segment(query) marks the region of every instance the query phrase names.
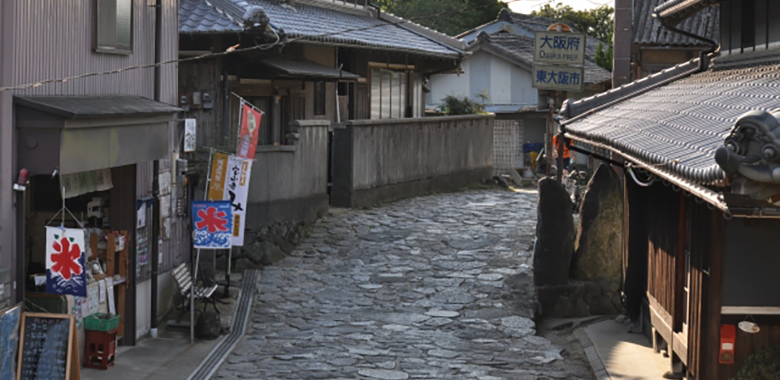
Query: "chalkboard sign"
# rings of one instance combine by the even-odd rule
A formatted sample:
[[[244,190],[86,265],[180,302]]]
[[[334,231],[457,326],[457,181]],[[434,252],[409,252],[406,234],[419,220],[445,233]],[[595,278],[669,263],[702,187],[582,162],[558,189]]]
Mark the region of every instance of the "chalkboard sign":
[[[70,315],[54,314],[24,313],[22,317],[20,340],[19,360],[17,370],[17,380],[67,380],[80,378],[80,373],[75,326],[75,319]]]
[[[20,304],[7,310],[0,312],[0,379],[12,379],[16,378],[16,361],[17,343],[19,339],[19,328],[22,308]]]

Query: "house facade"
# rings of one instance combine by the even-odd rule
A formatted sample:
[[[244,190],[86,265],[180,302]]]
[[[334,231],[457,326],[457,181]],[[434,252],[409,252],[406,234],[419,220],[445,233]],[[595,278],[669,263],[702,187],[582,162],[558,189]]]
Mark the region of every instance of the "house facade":
[[[258,0],[250,4],[233,0],[184,0],[179,3],[180,57],[189,57],[235,49],[233,54],[179,64],[180,97],[188,109],[184,116],[198,120],[198,151],[235,151],[240,100],[245,99],[263,111],[260,140],[253,168],[249,199],[248,220],[250,228],[259,228],[274,222],[300,221],[311,222],[327,211],[329,205],[351,207],[361,204],[356,197],[361,191],[355,186],[364,186],[376,195],[382,187],[425,179],[437,177],[439,168],[425,156],[437,150],[426,144],[443,144],[447,142],[428,138],[417,153],[385,154],[383,164],[418,156],[416,167],[424,170],[408,178],[396,175],[400,169],[390,165],[386,167],[363,156],[401,147],[409,149],[419,145],[409,133],[398,139],[383,140],[384,147],[373,145],[367,150],[358,152],[362,143],[373,144],[385,130],[398,130],[400,125],[417,123],[424,115],[426,82],[431,75],[454,69],[468,55],[460,41],[386,13],[362,1],[301,0],[293,1]],[[477,155],[486,177],[490,161]],[[445,130],[453,132],[461,122],[451,120]],[[440,123],[423,122],[425,132]],[[352,140],[375,129],[365,140]],[[368,171],[359,172],[361,165],[371,165]]]
[[[433,109],[440,107],[442,100],[449,95],[464,97],[485,105],[485,111],[495,113],[501,133],[506,136],[496,140],[495,147],[504,150],[496,153],[496,160],[508,155],[513,157],[508,169],[531,165],[530,156],[513,152],[539,151],[545,142],[546,128],[550,114],[549,109],[550,91],[533,88],[534,32],[544,31],[555,22],[543,18],[514,13],[504,8],[495,21],[463,33],[457,37],[465,44],[465,48],[471,55],[462,62],[460,70],[433,75],[430,82],[431,89],[426,101],[428,108]],[[598,41],[587,37],[584,84],[584,91],[580,93],[569,92],[557,99],[559,106],[566,97],[577,99],[595,94],[608,88],[611,74],[593,62]],[[503,153],[507,149],[512,152]]]
[[[697,58],[630,83],[600,96],[567,102],[564,109],[563,132],[575,147],[593,146],[609,152],[598,156],[624,175],[624,222],[623,289],[626,308],[633,318],[644,320],[656,349],[666,351],[670,359],[670,376],[698,379],[731,379],[746,365],[748,358],[762,349],[780,343],[780,301],[777,297],[777,256],[772,242],[777,233],[777,196],[780,192],[775,178],[778,120],[775,110],[780,106],[780,97],[776,92],[780,53],[775,46],[780,40],[780,24],[770,17],[779,5],[764,1],[703,1],[673,0],[657,6],[653,13],[666,24],[680,29],[690,17],[719,6],[719,44]]]
[[[43,295],[33,278],[46,272],[45,226],[86,227],[86,242],[124,237],[124,254],[111,255],[103,245],[90,251],[87,259],[102,263],[109,275],[118,274],[116,310],[122,315],[120,344],[133,344],[156,324],[153,320],[170,310],[174,288],[166,271],[189,258],[188,224],[171,206],[186,190],[172,179],[176,145],[177,81],[175,64],[143,69],[134,67],[177,57],[176,1],[160,0],[155,8],[140,0],[29,2],[0,1],[0,138],[0,233],[3,241],[0,251],[0,305],[23,302],[40,306],[36,311],[74,314],[81,324],[82,314],[71,296],[56,297]],[[171,201],[157,224],[166,230],[156,234],[150,224],[139,227],[136,208],[140,201],[152,205],[155,173],[170,181],[161,183]],[[158,241],[159,257],[152,255],[151,241]],[[26,172],[30,181],[17,181]],[[79,330],[79,340],[83,339],[83,328]]]

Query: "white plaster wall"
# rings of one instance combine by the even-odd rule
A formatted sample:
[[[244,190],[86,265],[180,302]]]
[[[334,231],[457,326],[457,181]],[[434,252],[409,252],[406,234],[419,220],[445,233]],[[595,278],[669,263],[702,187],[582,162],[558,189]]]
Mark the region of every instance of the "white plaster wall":
[[[426,104],[436,105],[440,104],[442,99],[448,95],[453,95],[461,97],[466,96],[470,96],[470,77],[471,67],[470,60],[467,60],[462,63],[464,73],[460,75],[454,74],[438,74],[431,76],[430,81],[431,92],[426,95]]]
[[[512,101],[511,97],[513,84],[512,81],[513,71],[518,69],[517,67],[502,59],[494,56],[489,56],[491,73],[490,78],[489,97],[489,103],[494,104],[510,104]]]
[[[526,104],[535,105],[538,101],[538,90],[532,86],[532,73],[514,65],[511,74],[511,84],[512,98],[511,103],[516,104]]]
[[[151,280],[147,280],[136,285],[137,296],[136,301],[136,338],[140,339],[150,332],[151,324]],[[177,291],[170,274],[168,272],[158,275],[158,320],[172,310],[176,304],[174,303]]]
[[[535,105],[538,101],[538,90],[532,87],[532,72],[517,66],[502,58],[483,51],[475,53],[461,64],[465,72],[459,76],[455,74],[441,74],[433,75],[430,80],[431,92],[427,94],[426,103],[430,105],[437,105],[441,103],[441,99],[448,95],[467,96],[476,101],[481,101],[479,95],[486,89],[490,97],[488,104],[524,104]]]
[[[490,92],[492,83],[491,79],[493,75],[492,70],[493,55],[480,51],[475,53],[469,58],[471,70],[468,72],[470,84],[470,97],[474,100],[479,100],[478,95],[485,91]]]

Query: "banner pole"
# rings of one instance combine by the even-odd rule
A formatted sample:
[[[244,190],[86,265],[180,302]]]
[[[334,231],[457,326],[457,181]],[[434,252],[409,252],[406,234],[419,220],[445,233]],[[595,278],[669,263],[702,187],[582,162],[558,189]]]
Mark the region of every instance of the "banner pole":
[[[205,184],[204,195],[204,200],[209,200],[208,197],[208,191],[211,180],[211,177],[212,173],[211,173],[214,150],[215,149],[211,148],[210,151],[207,170],[207,179]]]
[[[226,282],[224,293],[224,298],[229,298],[229,293],[230,281],[231,273],[232,253],[233,247],[231,246],[232,247],[228,250],[227,261],[226,274],[225,278]]]
[[[197,251],[195,266],[194,265],[195,270],[193,274],[193,281],[190,288],[190,312],[191,316],[190,325],[190,339],[191,343],[194,343],[194,327],[195,323],[194,314],[194,293],[196,286],[197,282],[198,264],[200,257],[200,248],[198,248]]]

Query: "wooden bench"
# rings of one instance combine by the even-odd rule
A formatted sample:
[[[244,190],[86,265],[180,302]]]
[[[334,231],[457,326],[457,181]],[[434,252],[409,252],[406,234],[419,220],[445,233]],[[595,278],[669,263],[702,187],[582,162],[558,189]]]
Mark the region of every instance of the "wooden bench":
[[[186,263],[183,263],[171,271],[171,274],[178,290],[182,298],[181,308],[182,312],[178,320],[180,320],[185,312],[189,310],[190,292],[194,287],[193,297],[195,301],[200,300],[204,302],[203,307],[203,312],[205,312],[208,303],[211,303],[217,313],[220,313],[216,306],[216,300],[212,297],[219,285],[207,286],[198,286],[196,283],[193,287],[193,278],[190,270]]]

